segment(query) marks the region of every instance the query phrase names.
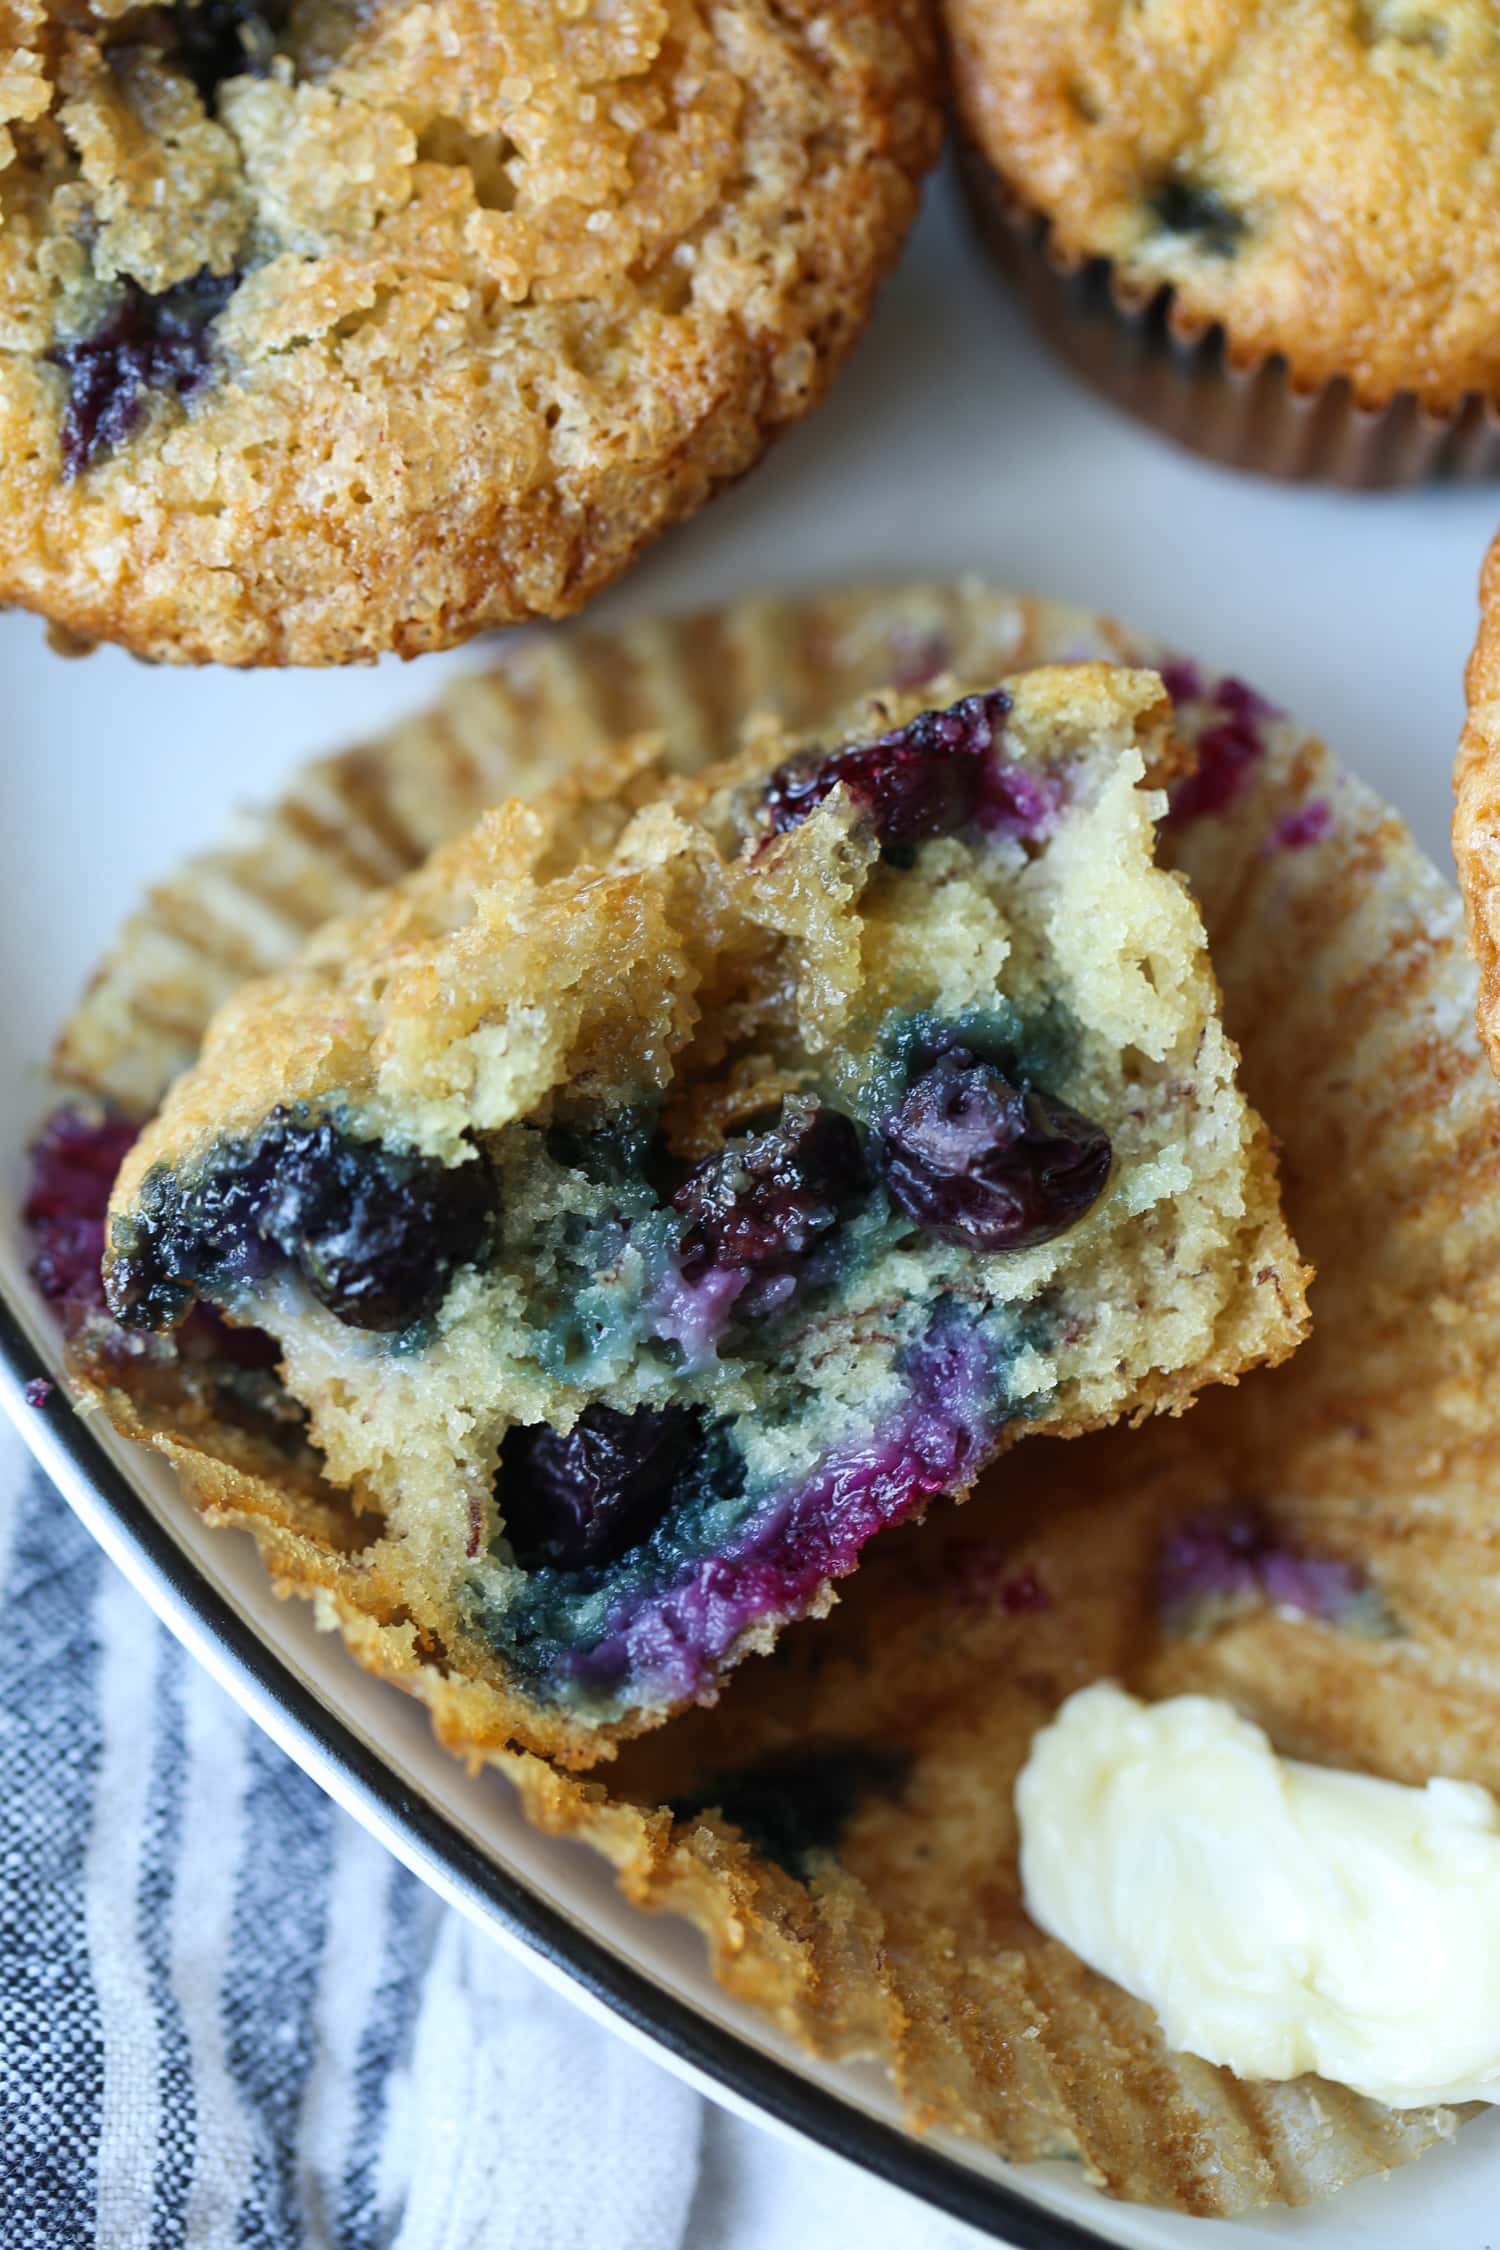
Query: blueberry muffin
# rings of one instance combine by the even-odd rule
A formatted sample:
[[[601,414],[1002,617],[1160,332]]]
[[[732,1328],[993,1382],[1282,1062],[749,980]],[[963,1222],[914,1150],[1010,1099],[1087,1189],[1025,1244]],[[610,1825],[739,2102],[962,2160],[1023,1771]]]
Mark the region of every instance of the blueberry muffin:
[[[1500,541],[1497,537],[1486,558],[1481,579],[1479,628],[1466,673],[1467,716],[1456,761],[1453,848],[1465,904],[1470,945],[1479,967],[1478,1026],[1495,1070],[1500,1074]]]
[[[816,402],[859,331],[910,222],[938,131],[928,24],[921,1],[628,0],[571,7],[511,1],[196,0],[55,10],[15,0],[0,24],[0,600],[40,609],[66,629],[164,660],[323,664],[445,647],[483,628],[572,611],[625,567],[641,545],[749,467],[774,436]]]
[[[513,802],[220,1011],[192,1068],[126,1158],[111,1202],[105,1289],[125,1330],[170,1337],[205,1306],[234,1333],[264,1339],[319,1473],[382,1526],[353,1568],[428,1651],[493,1693],[496,1728],[581,1763],[698,1698],[789,1618],[822,1610],[873,1534],[967,1488],[1013,1438],[1186,1405],[1202,1385],[1289,1351],[1304,1327],[1303,1273],[1282,1225],[1266,1136],[1238,1090],[1198,918],[1183,884],[1152,864],[1159,783],[1173,771],[1169,702],[1155,674],[1083,666],[1026,674],[937,705],[891,692],[813,743],[763,727],[736,762],[674,781],[647,739],[529,804]]]
[[[1248,0],[1178,0],[1124,11],[1089,0],[946,0],[973,194],[992,239],[1048,329],[1092,379],[1184,441],[1243,465],[1371,483],[1403,482],[1436,469],[1492,473],[1500,460],[1492,412],[1500,396],[1500,242],[1492,221],[1499,184],[1500,62],[1493,9],[1482,0],[1307,0],[1295,7],[1261,7]]]

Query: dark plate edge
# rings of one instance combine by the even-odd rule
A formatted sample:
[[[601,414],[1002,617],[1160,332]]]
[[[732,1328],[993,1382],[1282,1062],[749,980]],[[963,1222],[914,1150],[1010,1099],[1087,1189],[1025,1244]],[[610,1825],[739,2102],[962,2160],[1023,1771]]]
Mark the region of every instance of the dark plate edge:
[[[758,2112],[1013,2250],[1113,2250],[1109,2237],[1044,2210],[1002,2183],[984,2180],[949,2155],[861,2111],[713,2023],[577,1927],[530,1887],[499,1868],[439,1811],[408,1791],[339,1718],[312,1695],[206,1582],[107,1455],[34,1348],[6,1294],[0,1289],[0,1389],[24,1440],[32,1417],[45,1425],[125,1538],[164,1602],[155,1613],[181,1639],[178,1618],[189,1617],[225,1654],[243,1690],[242,1707],[266,1731],[266,1708],[276,1709],[314,1753],[309,1775],[326,1788],[325,1773],[336,1772],[347,1792],[411,1841],[418,1875],[434,1865],[518,1940],[637,2032]],[[42,1405],[22,1401],[25,1385],[39,1380],[53,1386]]]

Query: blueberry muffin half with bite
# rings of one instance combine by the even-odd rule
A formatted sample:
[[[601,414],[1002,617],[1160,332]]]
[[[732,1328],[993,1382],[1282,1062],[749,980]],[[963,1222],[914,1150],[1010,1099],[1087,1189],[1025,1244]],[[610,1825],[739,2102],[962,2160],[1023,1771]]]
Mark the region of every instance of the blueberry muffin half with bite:
[[[118,1321],[166,1337],[205,1304],[234,1329],[269,1336],[283,1394],[327,1478],[370,1514],[371,1536],[334,1600],[398,1620],[455,1672],[488,1687],[494,1732],[582,1763],[712,1691],[722,1672],[793,1617],[822,1609],[873,1534],[968,1486],[1013,1438],[1186,1405],[1200,1386],[1289,1351],[1304,1327],[1303,1273],[1281,1219],[1267,1135],[1239,1091],[1199,917],[1182,880],[1153,864],[1154,825],[1175,760],[1168,698],[1155,674],[1089,665],[1032,672],[933,708],[890,694],[814,744],[763,727],[736,761],[673,780],[647,740],[526,805],[514,801],[229,1005],[123,1166],[110,1208],[105,1284]],[[233,1432],[196,1444],[219,1455],[233,1500]]]
[[[585,0],[575,7],[518,0],[184,0],[47,8],[38,0],[3,0],[0,25],[0,598],[159,660],[322,664],[447,646],[481,629],[570,612],[617,574],[649,539],[751,466],[774,436],[816,403],[857,335],[906,231],[939,134],[932,33],[922,0]]]

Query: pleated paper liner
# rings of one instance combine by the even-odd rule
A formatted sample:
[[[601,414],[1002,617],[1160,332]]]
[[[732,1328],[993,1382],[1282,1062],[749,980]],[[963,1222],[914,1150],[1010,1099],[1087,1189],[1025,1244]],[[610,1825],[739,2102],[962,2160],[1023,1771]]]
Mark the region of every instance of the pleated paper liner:
[[[1219,323],[1206,323],[1187,314],[1168,285],[1135,283],[1108,259],[1066,255],[1051,238],[1047,220],[1020,205],[973,142],[962,141],[959,166],[980,232],[1046,340],[1098,393],[1188,449],[1225,465],[1293,481],[1319,480],[1362,489],[1402,489],[1438,479],[1471,483],[1500,475],[1500,413],[1490,398],[1470,393],[1450,414],[1435,413],[1407,391],[1377,409],[1358,403],[1344,379],[1307,388],[1297,385],[1282,355],[1236,358]]]
[[[1391,2112],[1318,2081],[1256,2087],[1164,2047],[1147,2013],[1030,1927],[1019,1904],[1010,1785],[1034,1729],[1075,1686],[1110,1673],[1151,1694],[1191,1687],[1232,1694],[1288,1751],[1414,1780],[1442,1771],[1500,1786],[1500,1203],[1500,1096],[1476,1037],[1458,901],[1388,809],[1244,690],[1174,666],[1168,676],[1204,762],[1163,836],[1202,901],[1249,1094],[1281,1138],[1289,1219],[1317,1268],[1314,1338],[1285,1366],[1204,1401],[1179,1422],[1020,1451],[962,1509],[879,1543],[831,1618],[791,1630],[776,1657],[746,1664],[717,1707],[677,1721],[588,1781],[504,1749],[474,1691],[446,1675],[355,1567],[362,1528],[342,1498],[247,1427],[228,1520],[249,1523],[282,1581],[313,1590],[360,1657],[427,1700],[443,1739],[509,1773],[535,1823],[594,1843],[641,1906],[686,1913],[706,1932],[718,1976],[822,2055],[875,2057],[892,2071],[913,2124],[947,2126],[1017,2160],[1070,2153],[1115,2194],[1210,2214],[1307,2199],[1410,2157],[1456,2128],[1451,2111]],[[310,921],[472,816],[501,787],[523,785],[619,732],[660,725],[683,764],[722,748],[747,712],[774,705],[800,726],[892,675],[916,681],[945,668],[976,681],[1028,662],[1162,654],[1113,624],[969,585],[743,603],[706,618],[531,641],[387,741],[321,764],[233,847],[191,863],[124,932],[60,1049],[72,1081],[148,1107],[235,975],[283,956]],[[190,1494],[211,1512],[229,1493],[222,1468],[201,1450],[204,1406],[167,1368],[119,1368],[110,1409],[175,1452]],[[1214,1598],[1183,1600],[1182,1554],[1227,1558]]]

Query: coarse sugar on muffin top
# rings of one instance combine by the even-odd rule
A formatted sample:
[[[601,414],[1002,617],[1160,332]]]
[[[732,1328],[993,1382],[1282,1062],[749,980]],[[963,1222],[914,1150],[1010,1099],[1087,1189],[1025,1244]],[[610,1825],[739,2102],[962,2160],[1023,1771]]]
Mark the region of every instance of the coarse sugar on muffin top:
[[[960,104],[968,134],[1013,199],[1048,222],[1053,250],[1067,259],[1107,258],[1128,291],[1174,290],[1176,318],[1191,325],[1222,323],[1236,364],[1283,354],[1296,385],[1311,389],[1345,377],[1357,402],[1378,408],[1405,391],[1442,415],[1469,394],[1500,395],[1500,140],[1500,20],[1489,0],[1296,0],[1269,8],[1251,0],[1162,0],[1123,9],[1100,0],[946,0]]]
[[[905,232],[938,137],[931,39],[919,0],[552,0],[373,0],[197,0],[48,11],[39,0],[0,0],[0,598],[157,659],[329,663],[449,645],[480,629],[575,610],[653,536],[750,466],[773,436],[815,403],[857,334]]]

